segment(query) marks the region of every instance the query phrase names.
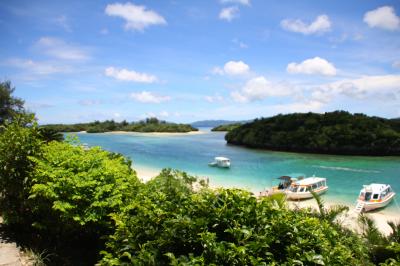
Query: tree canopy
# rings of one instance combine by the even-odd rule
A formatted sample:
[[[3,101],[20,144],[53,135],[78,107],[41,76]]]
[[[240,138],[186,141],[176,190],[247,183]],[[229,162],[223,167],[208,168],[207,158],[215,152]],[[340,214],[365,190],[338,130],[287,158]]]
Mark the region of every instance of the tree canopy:
[[[114,131],[120,131],[143,132],[184,132],[197,131],[198,129],[191,126],[187,124],[179,124],[167,122],[153,117],[137,122],[126,122],[128,121],[117,122],[113,120],[107,120],[102,122],[98,121],[87,123],[81,123],[68,125],[62,124],[43,125],[42,128],[49,129],[59,132],[74,132],[85,131],[89,133],[100,133]]]
[[[229,124],[221,125],[217,126],[211,129],[211,131],[230,131],[242,125],[244,123],[231,123],[233,124]]]
[[[369,117],[363,114],[353,114],[343,111],[336,111],[322,114],[310,113],[297,113],[285,115],[278,115],[273,117],[257,119],[253,122],[245,124],[227,133],[225,137],[228,143],[233,144],[242,145],[254,148],[261,148],[273,150],[302,152],[336,154],[363,155],[400,155],[400,133],[399,129],[395,127],[395,121],[377,117]]]
[[[21,99],[12,95],[16,89],[12,86],[10,81],[3,81],[5,82],[0,82],[0,126],[2,123],[3,125],[6,120],[9,120],[13,118],[16,114],[20,113],[24,113],[24,101]]]

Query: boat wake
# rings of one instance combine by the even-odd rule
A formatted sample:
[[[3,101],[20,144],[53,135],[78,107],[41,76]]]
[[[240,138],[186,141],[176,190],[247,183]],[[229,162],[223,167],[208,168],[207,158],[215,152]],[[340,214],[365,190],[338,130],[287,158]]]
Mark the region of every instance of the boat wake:
[[[313,165],[312,167],[331,170],[347,171],[352,172],[369,173],[380,173],[380,171],[375,170],[359,169],[355,168],[339,167],[328,166],[318,165]]]

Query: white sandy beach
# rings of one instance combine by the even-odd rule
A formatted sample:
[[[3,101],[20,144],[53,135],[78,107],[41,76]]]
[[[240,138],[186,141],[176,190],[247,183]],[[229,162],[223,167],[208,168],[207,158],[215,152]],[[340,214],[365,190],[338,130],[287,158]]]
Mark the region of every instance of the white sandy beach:
[[[390,221],[396,222],[400,222],[400,212],[390,212],[384,209],[383,209],[376,212],[372,212],[365,214],[374,220],[377,226],[382,233],[386,235],[390,234],[392,232],[390,226],[386,223]],[[361,229],[358,223],[358,214],[354,210],[355,206],[351,206],[346,204],[349,208],[348,212],[339,217],[338,221],[344,225],[344,226],[357,232],[361,232]],[[159,174],[160,170],[154,168],[139,166],[133,166],[139,178],[144,182],[148,181]],[[306,208],[310,207],[316,209],[317,207],[315,200],[309,199],[311,200],[297,201],[289,201],[288,204],[290,208]],[[342,204],[335,202],[325,202],[325,207],[328,208],[334,205]],[[217,188],[218,186],[213,185],[212,179],[211,177],[210,184],[210,188]]]
[[[153,136],[176,136],[191,135],[195,135],[206,134],[207,132],[208,131],[204,131],[198,130],[200,131],[181,132],[171,133],[173,132],[140,132],[120,131],[115,131],[102,133],[105,134],[119,134],[134,135]]]

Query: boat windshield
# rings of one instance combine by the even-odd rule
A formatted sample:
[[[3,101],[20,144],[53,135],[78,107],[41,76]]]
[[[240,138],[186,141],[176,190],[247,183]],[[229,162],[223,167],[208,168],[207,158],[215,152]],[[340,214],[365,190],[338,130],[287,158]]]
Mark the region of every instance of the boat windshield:
[[[369,201],[371,199],[372,193],[370,192],[366,192],[365,195],[365,201]]]

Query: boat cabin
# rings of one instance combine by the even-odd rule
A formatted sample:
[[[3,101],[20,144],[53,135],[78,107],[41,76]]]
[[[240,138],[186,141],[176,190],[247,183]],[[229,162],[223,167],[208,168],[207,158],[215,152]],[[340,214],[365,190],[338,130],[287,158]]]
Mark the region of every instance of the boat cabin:
[[[364,188],[360,191],[359,200],[367,202],[380,202],[388,195],[393,192],[390,186],[391,185],[383,184],[372,184],[368,185],[364,185]]]
[[[305,179],[299,180],[293,183],[292,184],[289,190],[294,193],[299,192],[304,192],[317,191],[322,188],[326,188],[326,178],[315,177],[311,177]]]
[[[215,161],[208,164],[211,166],[215,166],[225,168],[229,168],[231,163],[229,158],[223,157],[215,157],[214,160]]]

